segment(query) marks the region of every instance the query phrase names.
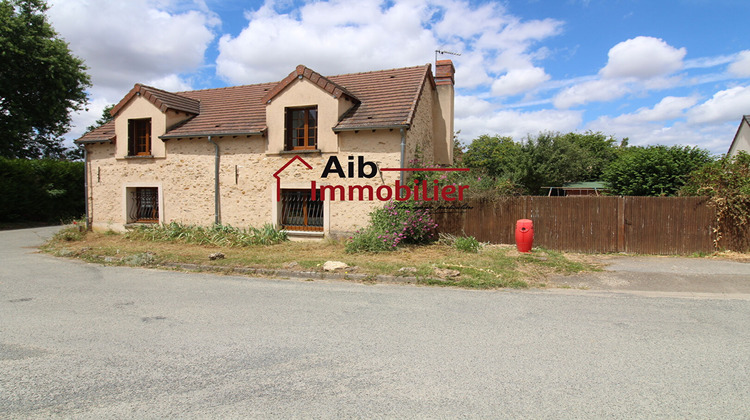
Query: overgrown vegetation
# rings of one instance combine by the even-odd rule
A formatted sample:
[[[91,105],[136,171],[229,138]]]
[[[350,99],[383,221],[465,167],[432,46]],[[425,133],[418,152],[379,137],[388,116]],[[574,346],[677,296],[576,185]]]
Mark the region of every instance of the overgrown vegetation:
[[[472,178],[487,179],[484,183],[477,185],[478,189],[488,186],[500,193],[537,195],[545,192],[543,187],[558,186],[571,182],[600,180],[604,169],[614,160],[620,148],[627,144],[625,139],[620,146],[614,138],[595,132],[561,134],[545,132],[534,137],[530,136],[520,142],[515,141],[510,137],[491,136],[483,135],[471,142],[458,164],[472,169]]]
[[[598,132],[574,133],[554,133],[544,132],[520,141],[507,137],[483,135],[473,140],[464,151],[460,146],[454,150],[455,168],[470,168],[469,172],[451,172],[437,175],[433,172],[416,173],[417,179],[438,180],[441,186],[453,184],[470,186],[466,197],[495,200],[503,196],[516,195],[547,195],[547,187],[559,187],[570,183],[596,181],[604,182],[612,195],[651,196],[675,196],[691,172],[714,160],[707,150],[683,146],[629,146],[627,137],[618,142],[615,138]],[[428,163],[417,162],[413,167],[432,166]]]
[[[607,166],[603,173],[603,179],[613,195],[638,196],[675,196],[687,180],[690,173],[713,161],[708,151],[694,147],[682,146],[648,146],[646,147],[630,147],[622,150],[618,157]]]
[[[415,278],[417,283],[471,288],[544,287],[550,275],[571,274],[585,270],[596,269],[593,265],[576,261],[563,254],[536,248],[531,255],[521,255],[511,246],[485,245],[478,253],[461,251],[452,246],[436,242],[428,245],[402,245],[391,252],[346,254],[344,241],[331,240],[310,242],[285,241],[273,245],[240,247],[201,245],[184,241],[162,240],[154,241],[125,234],[84,232],[72,227],[55,237],[43,247],[45,251],[59,256],[78,258],[89,262],[111,265],[144,266],[150,267],[174,264],[189,264],[202,270],[214,270],[222,272],[240,272],[236,268],[268,270],[260,273],[278,277],[274,270],[294,270],[309,273],[311,280],[323,274],[323,263],[330,260],[346,262],[350,267],[336,272],[342,275],[358,274],[357,281],[366,281],[380,275]],[[225,258],[212,260],[210,256],[220,251]]]
[[[5,198],[0,201],[0,222],[42,222],[55,223],[66,222],[81,217],[84,212],[84,162],[74,162],[45,159],[40,160],[10,159],[0,157],[0,190]]]
[[[437,225],[430,214],[429,209],[420,207],[419,202],[409,201],[398,202],[392,201],[370,213],[370,222],[367,227],[356,232],[347,242],[346,251],[350,253],[361,252],[375,252],[392,251],[403,245],[416,245],[434,242],[437,238]]]
[[[454,248],[460,251],[472,253],[478,253],[484,245],[472,236],[456,236],[445,233],[439,233],[440,243]]]
[[[239,247],[276,244],[287,240],[286,232],[275,229],[272,224],[266,224],[259,228],[238,228],[228,225],[215,225],[208,227],[191,225],[175,222],[161,225],[157,224],[140,226],[126,233],[126,238],[164,242],[179,242],[191,244],[233,247]]]
[[[750,251],[750,154],[741,152],[733,157],[725,156],[700,168],[692,173],[680,191],[682,195],[709,196],[711,205],[716,209],[717,217],[717,224],[715,242],[717,249],[725,248],[742,252]]]

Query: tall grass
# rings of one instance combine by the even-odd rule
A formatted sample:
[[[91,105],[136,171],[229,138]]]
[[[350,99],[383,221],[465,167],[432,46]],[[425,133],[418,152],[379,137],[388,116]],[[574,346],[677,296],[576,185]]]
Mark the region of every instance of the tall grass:
[[[144,225],[128,232],[126,238],[164,242],[178,242],[202,245],[233,247],[242,247],[260,245],[270,245],[279,243],[287,240],[287,233],[276,229],[270,224],[265,224],[260,228],[238,228],[228,225],[214,225],[209,227],[190,225],[176,222],[160,225]]]

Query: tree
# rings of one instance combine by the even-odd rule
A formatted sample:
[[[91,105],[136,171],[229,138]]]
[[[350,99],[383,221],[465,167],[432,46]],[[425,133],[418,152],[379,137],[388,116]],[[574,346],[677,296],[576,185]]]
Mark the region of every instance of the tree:
[[[750,155],[743,151],[735,156],[725,156],[698,169],[691,173],[686,183],[680,190],[680,195],[697,196],[708,196],[711,204],[716,210],[717,218],[716,238],[715,242],[718,247],[720,241],[724,243],[727,248],[743,252],[750,250]]]
[[[639,146],[624,148],[617,158],[604,171],[603,178],[611,193],[616,195],[639,196],[671,196],[676,194],[685,183],[690,173],[713,160],[707,150],[685,146],[660,146]]]
[[[510,177],[517,167],[517,161],[520,157],[521,149],[520,145],[514,142],[511,137],[505,137],[482,135],[471,142],[463,156],[463,163],[467,166],[471,168],[483,169],[489,176],[496,177]]]
[[[489,176],[521,186],[526,194],[539,194],[544,192],[542,187],[559,186],[571,182],[600,180],[604,169],[617,155],[617,141],[600,133],[570,133],[564,134],[546,132],[534,137],[528,137],[523,143],[516,143],[511,137],[481,136],[470,143],[463,162],[471,168],[483,168]]]
[[[87,103],[86,88],[91,85],[83,61],[72,54],[66,42],[59,38],[45,16],[48,7],[44,0],[1,0],[0,5],[0,156],[15,158],[59,157],[65,154],[61,136],[69,130],[72,111],[81,110]]]

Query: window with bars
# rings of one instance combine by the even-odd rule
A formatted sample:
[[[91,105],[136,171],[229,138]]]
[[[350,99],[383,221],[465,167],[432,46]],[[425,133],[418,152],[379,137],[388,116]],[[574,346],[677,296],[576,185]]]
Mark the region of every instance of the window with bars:
[[[312,200],[310,189],[302,190],[282,190],[281,202],[281,217],[280,224],[282,229],[300,231],[318,231],[322,232],[324,228],[323,220],[324,214],[324,203],[320,198],[320,193],[316,194],[316,200]]]
[[[304,108],[287,108],[285,120],[286,146],[286,150],[310,150],[317,149],[317,126],[318,114],[317,107],[308,107]]]
[[[131,191],[132,205],[130,211],[130,221],[138,223],[152,223],[159,222],[159,211],[158,188],[154,187],[138,187]]]
[[[152,154],[151,147],[151,121],[150,117],[145,119],[132,119],[128,120],[128,154],[131,156],[148,156]]]

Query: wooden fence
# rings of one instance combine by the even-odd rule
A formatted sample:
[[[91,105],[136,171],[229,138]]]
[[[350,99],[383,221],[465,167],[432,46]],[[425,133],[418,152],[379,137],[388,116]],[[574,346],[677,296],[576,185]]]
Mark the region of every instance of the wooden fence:
[[[708,199],[704,197],[602,197],[590,196],[568,197],[549,197],[526,196],[503,198],[495,202],[485,201],[469,201],[462,203],[465,209],[436,209],[434,214],[440,232],[458,235],[470,235],[486,243],[514,244],[515,224],[518,219],[532,219],[534,226],[534,245],[551,249],[580,252],[600,253],[617,252],[656,254],[685,254],[714,251],[714,232],[716,217],[714,209],[708,205]]]

